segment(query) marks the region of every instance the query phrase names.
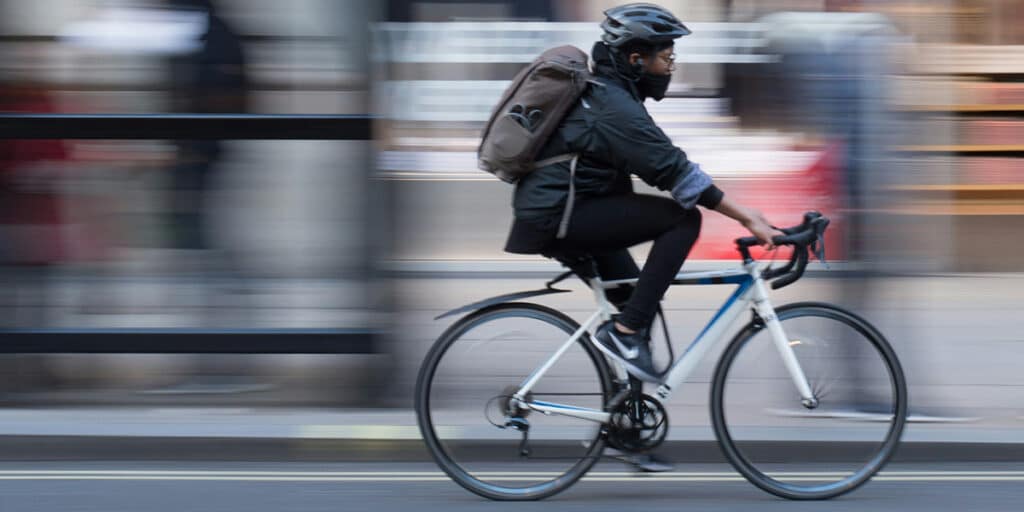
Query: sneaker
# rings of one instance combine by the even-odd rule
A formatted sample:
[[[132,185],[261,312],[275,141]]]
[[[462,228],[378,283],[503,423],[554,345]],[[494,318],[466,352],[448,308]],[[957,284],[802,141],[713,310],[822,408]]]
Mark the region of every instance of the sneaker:
[[[596,341],[595,346],[608,356],[622,364],[631,375],[643,381],[655,383],[660,382],[661,375],[655,370],[649,345],[649,341],[644,332],[640,331],[630,334],[623,333],[616,329],[614,320],[609,320],[600,325],[597,329],[594,337]]]

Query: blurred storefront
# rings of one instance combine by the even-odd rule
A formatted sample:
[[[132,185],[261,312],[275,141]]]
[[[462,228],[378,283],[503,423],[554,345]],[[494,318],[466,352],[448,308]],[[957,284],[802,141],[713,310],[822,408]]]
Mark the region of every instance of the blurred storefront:
[[[371,141],[320,137],[326,140],[223,140],[216,143],[206,169],[184,186],[179,181],[202,152],[163,140],[0,141],[0,163],[5,196],[32,197],[41,214],[30,218],[7,200],[4,214],[14,209],[21,224],[45,224],[47,245],[60,248],[26,262],[25,245],[12,236],[27,230],[0,229],[0,271],[5,285],[0,292],[0,317],[4,329],[82,333],[154,331],[184,336],[246,330],[281,333],[282,344],[294,330],[367,331],[378,327],[386,296],[375,284],[380,214],[375,209]],[[0,0],[0,112],[75,114],[160,114],[369,115],[368,25],[377,19],[378,3],[361,1],[167,0],[54,0],[43,2]],[[157,354],[138,356],[45,356],[45,364],[27,368],[21,356],[3,358],[1,394],[37,385],[99,392],[91,398],[134,403],[160,399],[138,391],[163,391],[211,361],[220,373],[238,373],[272,392],[252,395],[255,403],[352,401],[365,398],[366,373],[385,358],[376,354],[325,356],[202,356]],[[204,211],[201,225],[183,226],[181,212]],[[207,244],[182,243],[183,227],[201,233]],[[201,189],[201,194],[182,197],[181,188]]]
[[[479,131],[509,79],[544,49],[563,43],[587,49],[600,37],[602,10],[621,3],[613,0],[460,1],[329,1],[215,0],[242,40],[252,81],[250,112],[265,114],[375,114],[374,142],[232,141],[216,184],[218,242],[237,256],[231,265],[245,277],[243,294],[235,287],[208,300],[197,298],[194,282],[168,270],[181,255],[167,246],[167,168],[175,148],[163,141],[90,141],[51,151],[47,169],[36,165],[21,187],[47,186],[48,200],[59,202],[68,252],[37,288],[47,295],[0,293],[0,308],[10,318],[42,303],[45,316],[27,321],[37,327],[239,327],[278,328],[364,325],[381,320],[376,291],[366,286],[369,265],[400,271],[460,272],[558,269],[540,257],[512,256],[501,251],[511,218],[511,188],[475,168]],[[872,209],[875,226],[898,227],[879,256],[894,270],[953,272],[1024,270],[1015,255],[1024,242],[1024,152],[1024,3],[1012,0],[665,0],[695,32],[678,42],[679,65],[667,100],[647,106],[668,135],[731,193],[766,211],[777,224],[791,224],[804,209],[821,209],[837,219],[828,245],[830,259],[850,256],[846,216]],[[0,0],[0,81],[35,83],[50,95],[44,109],[56,112],[171,112],[167,55],[190,51],[195,25],[187,19],[151,16],[167,4],[158,0],[48,1]],[[796,12],[792,26],[813,34],[827,56],[839,34],[813,14],[850,15],[874,25],[881,16],[897,33],[883,87],[868,99],[877,117],[851,119],[885,142],[886,151],[868,166],[885,200],[864,208],[847,202],[849,176],[839,172],[846,141],[821,137],[820,112],[801,95],[824,82],[814,67],[786,68],[785,52],[769,43],[780,31],[778,14]],[[721,216],[706,215],[704,233],[691,259],[716,267],[736,261],[730,240],[744,230]],[[150,362],[132,360],[105,375],[132,374]],[[387,209],[394,232],[375,223],[374,209]],[[117,31],[126,21],[149,24],[144,32]],[[293,365],[304,375],[324,358]],[[333,360],[322,372],[332,378],[339,374]],[[355,370],[373,373],[372,364],[359,360]],[[387,199],[374,195],[383,182]],[[138,33],[168,36],[139,39]]]
[[[1024,269],[1015,254],[1024,249],[1021,237],[1014,235],[1024,229],[1024,117],[1024,45],[1024,5],[1014,0],[960,0],[911,4],[892,2],[893,18],[907,20],[923,14],[945,22],[932,25],[947,28],[947,34],[924,30],[915,51],[907,56],[911,72],[894,98],[894,107],[916,118],[918,139],[905,148],[908,159],[949,171],[945,175],[941,172],[922,172],[920,181],[903,186],[909,211],[924,216],[948,216],[950,225],[948,269],[960,271],[1019,271]]]

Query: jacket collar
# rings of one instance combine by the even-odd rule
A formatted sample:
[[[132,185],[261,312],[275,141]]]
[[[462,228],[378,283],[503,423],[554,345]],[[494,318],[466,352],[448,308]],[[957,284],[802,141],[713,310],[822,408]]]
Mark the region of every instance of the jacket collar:
[[[594,65],[593,74],[597,77],[601,78],[604,82],[616,85],[626,90],[637,102],[644,103],[636,87],[635,82],[636,77],[630,77],[624,74],[627,71],[622,64],[616,65],[615,58],[606,44],[601,41],[599,41],[594,44],[591,54]]]

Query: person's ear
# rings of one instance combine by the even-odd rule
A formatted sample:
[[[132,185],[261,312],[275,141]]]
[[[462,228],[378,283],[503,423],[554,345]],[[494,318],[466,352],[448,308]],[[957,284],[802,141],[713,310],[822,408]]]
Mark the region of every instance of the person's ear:
[[[643,72],[644,60],[641,54],[637,53],[632,53],[629,58],[630,65],[634,73],[639,73]]]

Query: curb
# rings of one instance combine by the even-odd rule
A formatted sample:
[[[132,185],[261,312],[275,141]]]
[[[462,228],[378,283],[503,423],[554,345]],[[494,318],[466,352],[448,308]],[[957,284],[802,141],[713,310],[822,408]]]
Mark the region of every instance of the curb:
[[[129,461],[220,461],[359,462],[432,462],[431,457],[420,439],[336,439],[280,438],[169,437],[55,436],[0,436],[0,461],[93,461],[106,460]],[[892,462],[1024,462],[1024,443],[902,442]],[[784,442],[766,441],[755,446],[757,460],[768,462],[830,462],[850,460],[852,455],[863,453],[864,447],[854,442]],[[716,441],[669,440],[656,450],[659,456],[678,463],[725,463]],[[498,461],[516,457],[516,443],[481,440],[472,443],[473,460]],[[536,451],[550,442],[533,442]]]

